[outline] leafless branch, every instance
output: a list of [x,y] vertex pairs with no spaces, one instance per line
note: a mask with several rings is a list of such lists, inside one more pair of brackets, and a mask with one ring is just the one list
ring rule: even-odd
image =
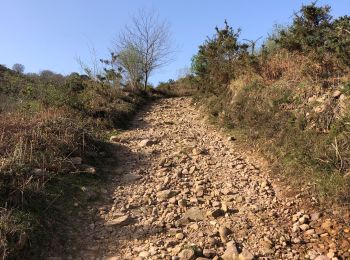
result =
[[79,65],[84,73],[86,73],[90,78],[97,79],[97,75],[101,75],[102,70],[101,65],[97,56],[97,52],[95,48],[89,46],[89,60],[90,61],[86,62],[81,59],[81,57],[76,57],[76,60]]
[[118,60],[127,72],[129,78],[134,81],[137,80],[142,80],[145,89],[147,86],[150,75],[156,70],[168,64],[172,60],[174,52],[172,48],[171,42],[170,25],[166,22],[160,20],[158,15],[154,10],[150,11],[140,10],[137,16],[133,16],[129,25],[125,26],[124,30],[119,35],[115,43],[115,47],[119,55],[119,60]]

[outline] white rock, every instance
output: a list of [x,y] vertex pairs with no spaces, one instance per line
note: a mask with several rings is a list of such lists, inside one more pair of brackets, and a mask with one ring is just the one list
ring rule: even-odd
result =
[[139,144],[140,147],[144,147],[153,145],[154,143],[154,142],[148,139],[143,139],[145,140],[142,140]]

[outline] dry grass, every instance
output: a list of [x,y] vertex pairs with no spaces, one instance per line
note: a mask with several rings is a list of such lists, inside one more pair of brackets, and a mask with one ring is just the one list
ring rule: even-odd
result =
[[[77,147],[82,147],[83,136],[88,134],[80,131],[84,131],[84,125],[80,125],[81,129],[74,123],[83,121],[78,115],[64,109],[48,109],[34,115],[27,115],[20,113],[16,113],[0,115],[0,119],[2,122],[0,129],[0,154],[2,163],[0,170],[4,171],[16,165],[29,165],[32,167],[54,170],[62,169],[64,158],[61,158],[62,148],[69,153],[81,153]],[[42,156],[38,156],[38,152],[47,150],[47,154],[42,154]]]
[[173,97],[190,96],[194,94],[194,93],[198,91],[194,84],[190,84],[193,79],[191,76],[186,76],[188,77],[182,78],[174,82],[161,83],[157,88],[156,91],[160,93],[162,95],[168,97]]
[[344,76],[349,75],[347,71],[342,70],[342,66],[336,58],[329,54],[325,54],[321,61],[317,60],[317,55],[305,55],[296,52],[292,53],[285,50],[279,50],[279,51],[265,58],[261,57],[261,66],[259,74],[270,84],[277,80],[282,79],[286,81],[296,82],[305,81],[313,82],[315,84],[321,83],[327,86],[332,85],[336,85],[342,82],[341,80]]
[[[41,221],[33,216],[41,212],[33,212],[32,209],[38,207],[47,207],[45,192],[46,184],[58,175],[74,171],[74,166],[70,160],[71,156],[82,156],[84,150],[94,149],[92,145],[92,125],[78,115],[65,109],[48,109],[33,115],[28,115],[21,113],[0,114],[1,125],[0,132],[0,197],[2,208],[0,212],[0,254],[9,256],[23,249],[27,244],[29,239],[33,239],[32,228],[33,222]],[[44,206],[36,205],[44,202]]]

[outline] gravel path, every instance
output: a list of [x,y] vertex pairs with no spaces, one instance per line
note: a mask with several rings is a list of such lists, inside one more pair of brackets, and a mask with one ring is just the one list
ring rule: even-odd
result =
[[189,98],[175,98],[158,101],[135,118],[131,129],[114,138],[119,163],[105,192],[106,199],[89,206],[90,218],[80,222],[81,234],[71,259],[222,259],[349,259],[349,229],[317,210],[303,207],[303,199],[297,197],[287,198],[280,195],[281,187],[277,187],[264,171],[235,149],[234,140],[224,136],[204,121],[203,116],[192,106]]

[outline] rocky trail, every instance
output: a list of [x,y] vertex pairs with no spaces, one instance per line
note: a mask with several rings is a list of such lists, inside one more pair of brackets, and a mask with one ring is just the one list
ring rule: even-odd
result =
[[106,164],[106,170],[112,172],[108,185],[104,191],[104,198],[90,204],[85,217],[77,220],[78,237],[65,259],[176,259],[187,260],[222,259],[226,260],[237,259],[350,259],[350,230],[339,219],[333,218],[313,205],[311,197],[307,201],[301,196],[285,196],[281,191],[285,189],[274,182],[265,170],[247,156],[235,148],[235,142],[205,122],[204,117],[192,106],[189,98],[174,98],[159,100],[142,112],[134,119],[132,128],[113,138],[119,165],[112,169]]

